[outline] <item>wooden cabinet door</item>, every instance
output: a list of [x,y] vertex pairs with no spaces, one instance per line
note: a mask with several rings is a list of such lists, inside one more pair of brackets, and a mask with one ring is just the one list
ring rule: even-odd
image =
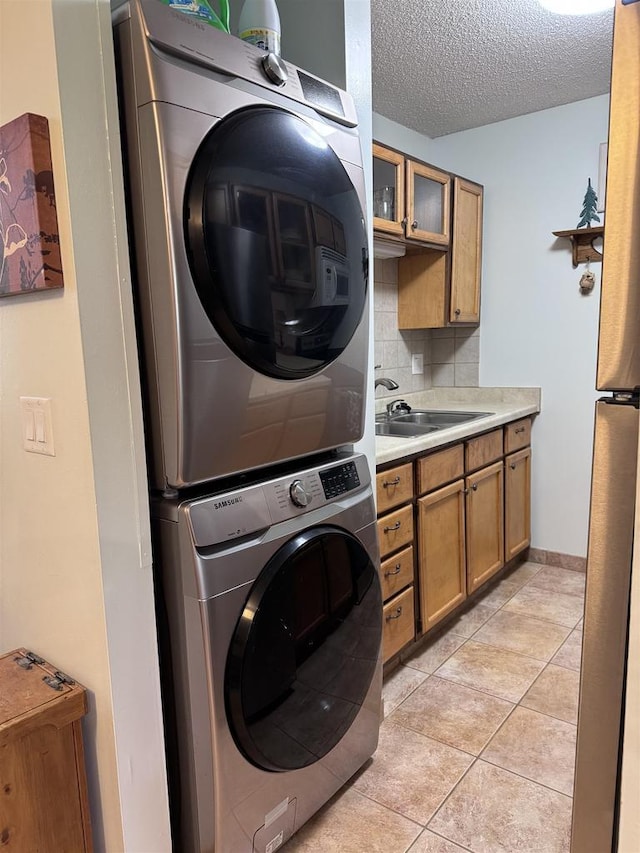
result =
[[529,545],[531,536],[530,523],[530,488],[531,466],[531,448],[529,447],[506,457],[505,466],[505,560],[509,560]]
[[405,201],[405,159],[403,154],[373,143],[373,224],[374,230],[399,237],[404,237]]
[[482,247],[482,227],[483,187],[456,177],[454,183],[451,276],[450,323],[478,323],[480,318],[480,290]]
[[424,633],[463,601],[466,597],[464,480],[460,480],[418,500],[418,524],[420,599],[422,629]]
[[504,565],[504,467],[501,461],[466,477],[467,498],[466,503],[467,537],[467,586],[469,593],[479,587]]
[[450,176],[431,167],[409,160],[406,165],[407,199],[407,214],[406,235],[408,239],[432,243],[445,246],[449,245],[450,215]]

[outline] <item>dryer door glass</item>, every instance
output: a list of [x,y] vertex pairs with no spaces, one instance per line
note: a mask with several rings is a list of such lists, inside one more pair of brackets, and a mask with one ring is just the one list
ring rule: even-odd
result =
[[350,534],[336,527],[315,527],[293,538],[273,556],[252,587],[230,645],[225,674],[225,700],[230,729],[239,748],[252,763],[267,770],[282,771],[305,767],[319,760],[335,746],[350,728],[364,701],[375,673],[381,641],[381,594],[377,571],[362,545]]
[[368,269],[367,238],[363,215],[356,190],[338,156],[315,128],[298,117],[279,109],[265,107],[243,110],[221,121],[206,137],[195,158],[189,176],[185,201],[185,236],[191,272],[201,302],[209,318],[227,345],[251,367],[269,376],[285,379],[305,378],[317,372],[338,357],[350,341],[362,317],[366,297]]

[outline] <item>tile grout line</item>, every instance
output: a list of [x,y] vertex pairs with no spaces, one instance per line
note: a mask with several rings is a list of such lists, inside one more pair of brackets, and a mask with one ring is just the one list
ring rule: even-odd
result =
[[[354,791],[365,798],[387,810],[401,817],[405,820],[413,824],[421,830],[418,836],[410,843],[413,845],[419,836],[426,827],[426,824],[422,824],[414,819],[408,817],[396,808],[380,801],[370,794],[353,787]],[[429,819],[430,821],[435,814],[435,812]],[[441,804],[437,808],[439,809]]]
[[489,759],[478,756],[478,759],[498,769],[540,786],[554,793],[560,794],[572,800],[573,799],[573,795],[557,789],[552,787],[549,785],[527,776],[510,768],[507,768]]
[[[436,735],[426,735],[422,732],[403,723],[394,721],[393,724],[412,732],[419,734],[432,739],[443,745],[461,752],[474,758],[474,760],[478,759],[489,743],[510,717],[519,705],[512,703],[508,703],[512,705],[504,719],[499,725],[495,732],[491,734],[481,749],[480,753],[476,754],[468,751],[459,746],[456,746],[448,742],[440,740]],[[476,690],[480,694],[494,698],[502,698],[493,696]],[[502,701],[509,702],[509,700],[500,700]],[[534,709],[525,709],[529,711]]]
[[[522,656],[528,660],[532,660],[546,665],[551,662],[551,658],[548,659],[536,657],[524,653],[510,648],[496,645],[480,639],[476,639],[475,642],[482,645],[501,651],[505,651]],[[553,653],[554,657],[567,639],[566,637],[560,644],[557,649]]]

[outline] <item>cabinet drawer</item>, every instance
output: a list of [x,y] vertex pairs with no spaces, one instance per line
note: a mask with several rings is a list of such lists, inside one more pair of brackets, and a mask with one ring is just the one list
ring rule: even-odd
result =
[[409,547],[388,559],[383,562],[381,566],[381,583],[383,599],[385,602],[400,590],[412,583],[414,578],[414,568],[413,547]]
[[414,589],[411,587],[396,596],[383,606],[383,662],[387,661],[403,648],[406,644],[412,641],[415,635],[414,600]]
[[466,443],[466,457],[465,462],[467,471],[472,471],[485,466],[498,459],[503,455],[503,432],[501,428],[469,440]]
[[506,425],[504,430],[505,450],[506,455],[529,445],[531,438],[531,418],[525,418],[520,420]]
[[385,515],[377,521],[378,531],[378,538],[382,558],[405,545],[412,543],[413,539],[413,507],[410,505]]
[[376,479],[377,503],[378,514],[411,500],[413,496],[413,467],[411,462],[377,474]]
[[462,478],[464,471],[464,458],[463,445],[459,444],[438,452],[433,453],[418,460],[417,466],[418,476],[418,489],[420,495],[453,481]]

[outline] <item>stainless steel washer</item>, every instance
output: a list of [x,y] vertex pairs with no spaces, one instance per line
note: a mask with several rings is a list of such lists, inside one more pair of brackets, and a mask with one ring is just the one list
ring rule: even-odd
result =
[[375,511],[367,461],[363,455],[336,454],[324,464],[202,498],[183,501],[157,500],[152,509],[162,630],[161,655],[170,770],[171,804],[176,850],[224,853],[274,853],[373,753],[377,745],[381,697],[381,605]]
[[368,341],[367,324],[368,246],[364,215],[364,180],[355,109],[350,95],[280,59],[153,0],[131,0],[116,12],[114,29],[127,167],[135,268],[153,466],[152,485],[161,490],[178,489],[353,443],[363,432]]

